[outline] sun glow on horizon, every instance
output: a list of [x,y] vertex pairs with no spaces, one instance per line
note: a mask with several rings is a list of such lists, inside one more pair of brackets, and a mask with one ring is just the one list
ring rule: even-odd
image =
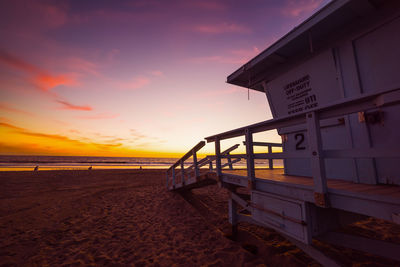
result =
[[[327,0],[281,1],[268,1],[264,3],[214,1],[127,1],[123,0],[86,2],[68,0],[54,1],[37,1],[15,0],[0,3],[0,77],[0,154],[7,155],[112,156],[135,157],[180,157],[205,137],[272,118],[264,93],[250,91],[250,100],[247,99],[247,90],[225,83],[226,77],[329,1]],[[278,142],[280,137],[275,133],[266,133],[259,141]],[[214,153],[214,143],[206,145],[199,153],[200,157]],[[223,149],[242,141],[237,139],[223,142]]]

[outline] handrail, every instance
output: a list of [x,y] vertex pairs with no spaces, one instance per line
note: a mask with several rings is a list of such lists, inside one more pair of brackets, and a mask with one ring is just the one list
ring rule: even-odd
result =
[[268,120],[242,127],[204,138],[209,142],[215,142],[216,139],[222,140],[241,136],[245,134],[246,129],[249,129],[252,133],[256,133],[294,125],[306,123],[306,114],[314,111],[319,113],[319,118],[320,120],[349,114],[376,108],[392,105],[400,102],[400,88],[389,90],[384,92],[368,94],[358,97],[348,98],[343,100],[337,101],[333,104],[318,108],[313,109],[294,115],[290,115],[275,119]]
[[180,165],[182,161],[184,161],[192,156],[194,152],[196,152],[201,149],[201,148],[205,146],[205,141],[201,141],[191,149],[175,163],[167,170],[171,170],[171,169],[176,167]]
[[[220,144],[221,140],[242,136],[245,136],[247,171],[247,176],[249,180],[249,189],[255,189],[255,159],[268,159],[271,170],[272,168],[272,160],[279,158],[310,158],[312,176],[314,181],[314,190],[315,204],[322,207],[329,207],[328,191],[325,167],[325,158],[340,156],[350,157],[355,156],[365,156],[365,154],[354,150],[341,151],[327,150],[323,150],[320,121],[326,119],[347,115],[353,113],[389,106],[400,103],[400,87],[396,89],[375,93],[338,101],[335,103],[303,112],[298,114],[265,121],[232,130],[205,138],[209,142],[215,142],[217,176],[222,176],[221,158],[225,158],[220,152]],[[272,147],[277,143],[271,143],[253,142],[253,134],[260,132],[284,127],[293,126],[300,124],[305,124],[307,132],[309,149],[302,151],[290,152],[272,153]],[[268,146],[268,153],[254,153],[253,147],[256,145]],[[371,152],[371,154],[386,155],[388,151],[373,149],[363,149],[363,152]],[[395,155],[399,151],[390,150],[390,155]],[[234,155],[240,157],[245,155]]]

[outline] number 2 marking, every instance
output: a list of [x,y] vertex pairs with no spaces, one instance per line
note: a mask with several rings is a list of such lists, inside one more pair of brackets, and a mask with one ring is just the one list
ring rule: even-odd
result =
[[295,136],[295,140],[297,141],[296,146],[296,150],[304,150],[306,149],[305,146],[302,145],[304,141],[304,134],[302,133],[297,133]]

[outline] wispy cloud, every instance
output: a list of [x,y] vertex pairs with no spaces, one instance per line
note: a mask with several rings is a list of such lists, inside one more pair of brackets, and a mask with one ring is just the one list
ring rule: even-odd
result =
[[58,86],[63,85],[76,85],[77,81],[72,77],[70,75],[64,74],[55,75],[50,73],[50,72],[42,69],[5,51],[0,50],[0,62],[8,66],[23,72],[29,75],[29,79],[32,84],[36,87],[43,91],[48,91]]
[[57,102],[61,104],[63,109],[74,110],[86,111],[90,111],[94,109],[92,107],[87,105],[83,106],[73,104],[69,102],[61,100],[56,100]]
[[[86,59],[81,58],[77,57],[72,57],[68,59],[67,60],[67,64],[69,69],[76,73],[83,74],[88,74],[96,76],[100,76],[99,70],[98,72],[99,67],[97,64]],[[108,57],[112,56],[110,54],[106,56]]]
[[88,139],[86,143],[79,140],[73,139],[63,135],[34,132],[14,125],[9,123],[0,122],[0,127],[4,127],[8,129],[14,134],[18,134],[29,137],[38,138],[43,139],[46,143],[44,144],[36,143],[35,144],[33,140],[32,143],[21,143],[17,145],[0,143],[0,152],[4,152],[8,153],[13,152],[26,153],[33,152],[48,153],[52,151],[57,151],[59,154],[59,145],[63,143],[63,146],[67,145],[68,147],[73,146],[85,149],[89,148],[90,146],[94,146],[102,150],[108,151],[109,149],[121,147],[124,145],[120,142],[116,143],[111,142],[101,143],[92,142]]
[[125,82],[122,82],[118,83],[118,87],[121,89],[126,90],[135,90],[143,87],[149,84],[150,84],[150,79],[144,76],[137,76],[139,77],[134,77],[134,78]]
[[20,109],[14,107],[9,105],[10,104],[2,103],[0,101],[0,110],[2,110],[8,112],[17,113],[25,115],[33,116],[33,114],[27,111]]
[[103,113],[98,113],[98,114],[83,116],[76,116],[76,118],[81,119],[94,120],[111,119],[117,118],[119,115],[120,114]]
[[158,70],[152,70],[154,71],[150,71],[150,74],[157,77],[164,77],[164,73],[162,71]]
[[210,90],[201,92],[200,95],[202,97],[206,97],[206,98],[218,96],[229,95],[239,92],[242,92],[243,90],[243,89],[236,87],[230,87],[228,88],[216,90]]
[[288,0],[282,10],[282,14],[286,16],[293,17],[297,17],[301,15],[306,13],[310,13],[320,6],[322,2],[322,0]]
[[228,7],[227,6],[220,2],[216,1],[185,1],[185,4],[190,7],[192,7],[198,9],[198,8],[206,10],[210,10],[219,11],[224,10]]
[[251,32],[251,29],[242,25],[240,25],[232,23],[222,23],[220,24],[208,24],[196,25],[192,28],[194,31],[206,34],[214,34],[233,33],[242,33],[242,34]]
[[256,47],[251,48],[253,49],[244,49],[232,50],[228,51],[224,54],[220,55],[208,56],[200,57],[196,57],[189,59],[190,62],[202,64],[205,63],[210,63],[210,62],[226,64],[243,64],[250,60],[253,57],[257,55],[261,51]]
[[24,131],[24,129],[13,125],[9,123],[1,122],[0,123],[0,127],[4,127],[20,131]]

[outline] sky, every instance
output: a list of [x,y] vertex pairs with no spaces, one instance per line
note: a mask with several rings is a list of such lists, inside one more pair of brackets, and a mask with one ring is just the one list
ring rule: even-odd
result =
[[[133,157],[179,157],[205,137],[272,118],[264,93],[252,91],[248,100],[248,89],[226,84],[226,77],[276,41],[326,4],[329,0],[146,0],[95,0],[60,0],[56,1],[22,0],[2,0],[0,7],[0,155],[126,156]],[[274,131],[256,137],[257,141],[279,142],[280,138]],[[236,139],[221,144],[223,149],[242,139]],[[209,144],[201,153],[211,153],[214,146]]]

